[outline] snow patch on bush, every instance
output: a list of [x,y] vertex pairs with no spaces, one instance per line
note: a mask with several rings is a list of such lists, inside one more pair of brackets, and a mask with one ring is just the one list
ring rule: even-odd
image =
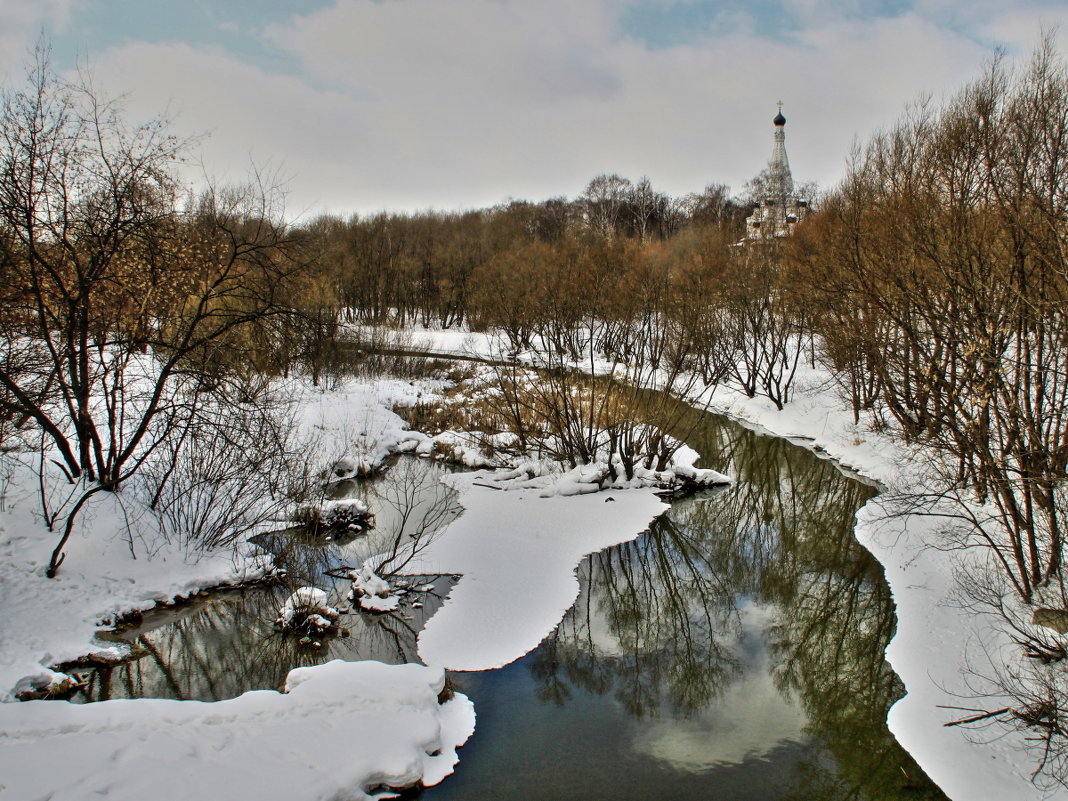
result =
[[393,589],[387,581],[376,574],[369,563],[365,563],[361,569],[352,573],[352,583],[349,595],[350,600],[366,610],[381,613],[394,611],[399,607],[401,591]]

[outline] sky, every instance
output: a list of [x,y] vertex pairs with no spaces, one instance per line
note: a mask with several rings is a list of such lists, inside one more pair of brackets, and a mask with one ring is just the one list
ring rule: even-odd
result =
[[517,199],[576,197],[597,174],[617,173],[678,197],[718,182],[740,193],[771,157],[776,102],[783,101],[789,157],[795,180],[830,188],[843,176],[850,149],[899,117],[907,104],[925,95],[945,99],[976,77],[999,49],[1011,59],[1026,60],[1045,29],[1056,29],[1062,52],[1068,52],[1067,0],[751,0],[741,3],[718,0],[182,0],[0,0],[0,84],[22,87],[29,53],[42,34],[51,45],[53,66],[62,72],[88,68],[100,93],[123,97],[132,121],[165,114],[177,135],[195,137],[190,153],[198,180],[239,183],[255,170],[284,189],[286,216],[299,221],[325,212],[345,216],[382,210],[473,209]]

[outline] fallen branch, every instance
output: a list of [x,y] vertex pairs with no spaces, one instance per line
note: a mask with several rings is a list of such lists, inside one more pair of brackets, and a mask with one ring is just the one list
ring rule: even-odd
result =
[[1013,711],[1011,708],[1006,707],[998,710],[954,721],[948,722],[943,724],[944,727],[963,725],[999,716]]

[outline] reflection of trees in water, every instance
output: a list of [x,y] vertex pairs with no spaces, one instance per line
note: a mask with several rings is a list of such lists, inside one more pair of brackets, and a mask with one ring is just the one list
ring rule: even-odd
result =
[[378,572],[384,575],[400,572],[413,556],[428,545],[463,512],[455,491],[442,483],[441,478],[453,469],[448,465],[412,456],[403,456],[393,461],[387,470],[370,479],[351,479],[330,484],[325,495],[331,499],[354,498],[363,501],[375,516],[375,528],[356,531],[342,529],[323,532],[303,526],[257,536],[253,540],[275,556],[277,562],[289,571],[289,583],[294,587],[320,584],[328,580],[328,572],[343,567],[359,567],[367,558],[382,557],[376,563]]
[[337,658],[349,660],[373,659],[389,663],[417,662],[416,635],[438,606],[451,585],[448,577],[407,577],[395,579],[416,588],[434,582],[433,591],[408,591],[398,612],[381,615],[353,611],[342,616],[340,624],[351,636],[322,639],[320,648],[307,647],[275,630],[274,622],[287,596],[300,586],[317,586],[327,590],[332,605],[344,608],[349,581],[333,579],[328,573],[343,565],[356,566],[376,552],[393,556],[393,569],[402,564],[409,549],[418,548],[459,514],[456,493],[439,482],[445,467],[409,457],[397,461],[387,473],[348,490],[368,502],[380,523],[370,536],[348,531],[335,531],[329,539],[300,528],[266,534],[255,539],[289,571],[283,586],[219,593],[180,609],[159,611],[146,616],[146,623],[120,636],[130,646],[133,658],[120,664],[91,672],[80,700],[101,700],[112,697],[153,697],[211,700],[233,697],[249,689],[279,688],[293,667],[318,664]]
[[[412,592],[397,613],[382,615],[353,613],[342,616],[341,625],[348,628],[352,636],[324,640],[320,649],[308,648],[275,630],[273,621],[289,590],[281,587],[220,594],[185,608],[146,615],[146,624],[122,634],[137,658],[109,668],[99,668],[88,675],[88,685],[78,700],[92,701],[118,697],[151,697],[221,701],[251,689],[280,688],[292,667],[320,664],[337,658],[349,660],[373,659],[389,663],[416,662],[416,634],[439,605],[449,586],[449,578],[439,579],[435,592]],[[422,602],[422,608],[412,607],[411,602]],[[415,578],[412,585],[419,586],[421,579]]]
[[612,693],[636,716],[653,714],[664,704],[677,713],[699,713],[722,693],[741,669],[733,646],[739,639],[738,599],[749,598],[776,611],[765,634],[775,682],[783,694],[798,697],[808,718],[806,733],[833,757],[833,766],[818,749],[798,766],[798,798],[896,798],[906,788],[915,797],[944,798],[886,730],[886,713],[904,689],[883,658],[895,626],[892,600],[880,566],[853,537],[855,513],[875,490],[843,476],[833,465],[783,440],[759,436],[738,426],[718,424],[707,418],[686,439],[733,475],[735,484],[722,491],[679,501],[638,540],[591,557],[585,570],[590,585],[545,647],[534,669],[548,698],[566,699],[569,683],[596,693]]
[[592,557],[583,567],[583,594],[541,650],[533,668],[542,681],[546,697],[561,701],[569,695],[559,671],[573,684],[598,693],[612,692],[630,713],[638,717],[655,713],[665,697],[673,709],[686,713],[703,708],[738,669],[721,633],[736,626],[729,585],[708,580],[708,566],[697,542],[666,518],[660,518],[645,536]]

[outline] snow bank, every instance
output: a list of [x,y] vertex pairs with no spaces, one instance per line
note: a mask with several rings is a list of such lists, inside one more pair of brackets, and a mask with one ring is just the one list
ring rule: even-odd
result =
[[658,489],[670,490],[697,489],[729,484],[732,479],[716,470],[692,468],[692,461],[686,462],[687,454],[683,454],[684,460],[661,472],[635,465],[632,479],[625,478],[622,464],[616,463],[616,478],[612,479],[609,465],[605,462],[584,464],[568,470],[551,461],[524,460],[510,469],[499,469],[487,477],[497,488],[510,490],[521,489],[538,489],[541,497],[571,496],[595,493],[603,490]]
[[380,467],[391,454],[413,450],[426,436],[409,430],[404,420],[392,411],[393,406],[415,404],[424,392],[412,383],[394,379],[363,381],[352,379],[331,390],[308,390],[304,392],[299,423],[301,435],[309,439],[320,436],[324,462],[329,480],[339,480],[369,474]]
[[370,513],[367,505],[361,500],[354,498],[343,498],[341,499],[323,499],[313,505],[307,505],[298,509],[295,518],[297,522],[317,525],[326,528],[346,528],[355,532],[374,527],[374,515]]
[[[834,458],[841,465],[879,482],[888,490],[858,511],[856,536],[882,564],[897,607],[898,629],[887,650],[887,659],[905,684],[907,694],[892,707],[887,724],[898,740],[949,797],[958,801],[985,799],[1039,800],[1050,796],[1029,780],[1036,761],[1021,733],[1006,732],[994,738],[995,728],[981,733],[942,725],[963,715],[939,706],[1005,706],[996,699],[975,699],[967,671],[992,655],[1013,653],[997,619],[960,607],[953,578],[963,555],[931,547],[945,540],[945,521],[916,515],[888,515],[884,507],[890,493],[930,488],[922,467],[914,459],[914,451],[896,440],[873,432],[869,420],[854,425],[851,410],[838,399],[826,372],[803,367],[798,376],[795,397],[780,411],[766,398],[750,398],[722,384],[697,402],[746,424],[790,439]],[[493,336],[429,330],[412,334],[418,343],[435,352],[501,358]],[[493,604],[481,578],[453,590],[457,600],[477,621],[477,603]],[[444,640],[444,624],[440,633],[429,625],[422,648],[430,655],[453,658]],[[538,596],[539,582],[513,575],[510,606],[523,596]],[[495,531],[509,531],[514,521],[503,518],[485,521]],[[478,495],[466,494],[464,504],[474,504],[465,517],[470,525],[479,504]],[[519,526],[538,528],[537,522],[522,519]],[[598,494],[575,499],[599,502]],[[505,658],[503,654],[480,661],[498,662]],[[492,630],[497,626],[488,622],[479,629]],[[455,557],[456,572],[465,570]]]
[[39,520],[36,487],[26,474],[19,472],[7,488],[4,511],[0,516],[0,700],[11,701],[18,681],[29,676],[37,687],[65,677],[48,669],[51,664],[75,659],[90,652],[117,654],[114,646],[94,645],[93,634],[101,625],[130,610],[143,610],[206,587],[234,583],[261,575],[268,565],[250,549],[196,554],[162,538],[152,519],[124,506],[122,496],[98,494],[81,514],[72,537],[66,547],[67,556],[55,579],[45,578],[45,569],[60,534],[47,531]]
[[579,595],[576,567],[586,555],[637,537],[666,506],[650,489],[584,495],[541,497],[538,490],[501,491],[484,485],[492,474],[484,472],[451,474],[446,481],[457,490],[466,512],[449,526],[448,534],[432,542],[405,570],[411,573],[454,573],[463,575],[441,608],[426,625],[418,640],[419,655],[426,663],[466,671],[502,667],[534,649],[552,631]]
[[[341,662],[290,672],[287,695],[265,690],[216,703],[151,700],[117,700],[81,706],[56,701],[0,704],[0,799],[80,799],[99,795],[114,799],[256,798],[287,800],[362,796],[363,787],[439,782],[456,764],[455,748],[473,732],[473,710],[461,695],[441,706],[436,700],[444,679],[441,669]],[[66,677],[50,670],[49,665],[104,651],[114,658],[121,647],[94,643],[94,632],[120,614],[192,594],[199,589],[253,578],[271,568],[257,548],[199,554],[165,539],[151,516],[119,494],[99,494],[82,512],[56,579],[43,576],[58,536],[42,525],[37,487],[27,471],[16,469],[0,503],[0,697],[11,702],[15,689],[46,686]],[[347,475],[380,464],[391,452],[412,448],[420,440],[386,404],[416,401],[421,390],[403,381],[381,381],[368,384],[348,383],[335,392],[308,391],[303,398],[302,434],[321,437],[324,464]],[[289,610],[319,599],[316,590],[292,599]]]
[[[535,488],[501,491],[488,487],[486,473],[450,476],[466,512],[407,569],[411,572],[455,573],[463,576],[419,638],[420,656],[440,669],[334,664],[290,673],[289,695],[259,691],[216,704],[163,701],[113,701],[81,707],[47,701],[0,705],[0,798],[80,799],[106,790],[109,798],[221,797],[298,799],[328,797],[378,783],[440,780],[455,764],[454,747],[469,736],[474,718],[466,698],[430,707],[443,668],[474,670],[503,666],[533,649],[553,629],[578,595],[575,568],[586,554],[635,538],[665,505],[647,489],[583,494],[593,477],[574,475],[572,498]],[[195,558],[138,527],[129,539],[118,498],[102,498],[84,516],[56,580],[42,576],[55,540],[36,520],[34,492],[11,486],[0,524],[0,690],[8,700],[15,683],[26,675],[49,676],[47,665],[84,654],[101,619],[213,584],[237,580],[263,569],[246,554]],[[991,622],[951,602],[957,554],[926,547],[938,539],[933,522],[916,516],[886,517],[878,497],[858,512],[857,536],[882,563],[897,604],[898,630],[886,655],[909,693],[890,710],[889,726],[901,743],[951,798],[1031,800],[1045,797],[1027,778],[1031,769],[1021,735],[1010,734],[993,743],[976,744],[965,730],[941,726],[954,716],[937,705],[968,705],[969,689],[962,674],[973,641],[996,651],[1004,645]],[[815,374],[783,411],[720,386],[711,408],[783,436],[795,437],[892,488],[921,486],[924,476],[901,445],[852,424],[850,412],[832,397],[824,376]],[[353,473],[376,466],[391,452],[431,447],[385,406],[419,400],[420,389],[403,381],[381,381],[308,396],[302,426],[329,436],[336,452],[331,463]],[[461,332],[426,332],[426,345],[492,354],[491,341]]]
[[[199,553],[164,538],[152,516],[119,494],[98,494],[80,515],[74,534],[66,548],[67,557],[54,580],[43,575],[59,533],[48,532],[42,523],[37,484],[27,469],[16,465],[0,506],[0,700],[11,700],[16,683],[42,685],[65,678],[49,670],[49,666],[95,652],[116,655],[115,647],[94,644],[94,632],[123,612],[146,609],[207,587],[236,583],[261,575],[269,566],[265,556],[256,548]],[[379,465],[389,454],[422,440],[388,406],[395,403],[414,403],[423,391],[408,382],[386,379],[368,382],[349,381],[332,391],[309,389],[296,382],[289,389],[301,399],[299,423],[303,437],[315,439],[323,451],[323,463],[353,474],[362,466]],[[325,512],[356,511],[353,501],[323,503]]]
[[290,671],[285,694],[265,690],[214,703],[161,700],[115,700],[80,706],[46,700],[4,706],[0,733],[0,797],[15,799],[48,798],[52,801],[73,801],[100,796],[115,801],[153,799],[224,798],[293,801],[334,798],[370,798],[366,791],[381,786],[440,783],[457,762],[456,750],[474,731],[473,705],[460,694],[440,706],[437,699],[444,685],[444,671],[423,666],[334,661],[321,666]]

